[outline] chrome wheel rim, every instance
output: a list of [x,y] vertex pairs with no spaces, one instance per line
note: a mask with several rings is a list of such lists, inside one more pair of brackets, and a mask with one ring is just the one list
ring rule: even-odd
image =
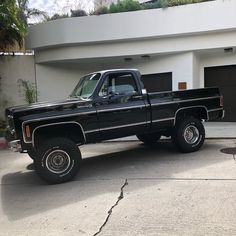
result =
[[190,125],[186,127],[184,131],[184,137],[185,141],[189,144],[193,144],[198,141],[198,140],[200,136],[199,131],[195,126],[191,125]]
[[70,157],[65,151],[61,150],[54,150],[47,155],[46,160],[46,166],[48,170],[56,174],[60,174],[66,171],[69,167],[71,163],[71,161]]

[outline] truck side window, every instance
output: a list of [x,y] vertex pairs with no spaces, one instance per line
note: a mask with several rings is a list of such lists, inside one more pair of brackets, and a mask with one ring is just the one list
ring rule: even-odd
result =
[[111,93],[119,95],[132,95],[138,92],[137,86],[135,80],[132,74],[128,73],[123,73],[121,74],[112,74],[108,75],[103,84],[100,90],[99,95],[100,96],[106,96]]

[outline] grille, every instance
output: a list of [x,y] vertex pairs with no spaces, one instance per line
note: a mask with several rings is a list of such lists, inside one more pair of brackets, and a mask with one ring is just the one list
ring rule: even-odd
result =
[[8,114],[6,121],[7,119],[7,127],[11,133],[12,135],[15,131],[13,116],[9,115]]

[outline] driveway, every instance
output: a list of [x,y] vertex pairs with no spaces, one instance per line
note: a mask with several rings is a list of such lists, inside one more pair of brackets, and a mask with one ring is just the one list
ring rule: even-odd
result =
[[33,170],[32,162],[26,154],[20,154],[4,151],[0,151],[0,176],[1,180],[0,191],[0,235],[115,235],[225,235],[236,235],[236,163],[232,155],[221,153],[221,149],[236,146],[236,140],[232,139],[222,140],[207,139],[203,148],[199,152],[188,154],[178,153],[168,140],[162,140],[157,146],[150,148],[146,147],[137,141],[129,141],[109,142],[81,147],[82,154],[84,159],[79,173],[74,181],[58,185],[47,185],[36,176]]

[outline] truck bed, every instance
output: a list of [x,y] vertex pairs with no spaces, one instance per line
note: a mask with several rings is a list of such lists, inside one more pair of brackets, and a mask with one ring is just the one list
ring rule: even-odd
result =
[[205,88],[201,89],[195,89],[178,91],[160,92],[152,93],[148,93],[148,99],[150,106],[151,113],[150,120],[151,124],[152,122],[152,127],[156,128],[156,126],[160,126],[164,127],[175,124],[176,114],[184,108],[189,108],[200,107],[207,112],[207,120],[215,119],[223,117],[222,116],[223,109],[220,105],[221,94],[218,88]]

